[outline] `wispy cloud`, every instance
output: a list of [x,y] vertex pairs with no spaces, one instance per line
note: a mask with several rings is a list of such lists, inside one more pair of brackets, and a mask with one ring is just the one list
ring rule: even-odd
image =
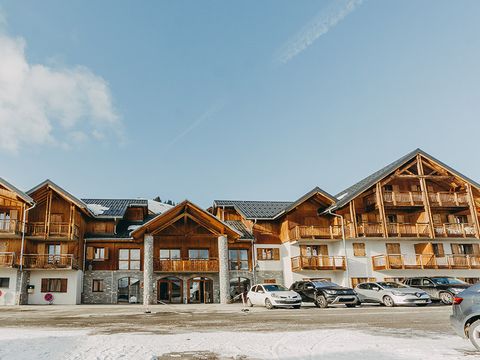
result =
[[82,143],[88,140],[97,141],[103,136],[114,134],[121,138],[121,124],[113,103],[108,83],[85,66],[64,67],[56,65],[34,64],[28,62],[25,52],[26,44],[25,39],[7,34],[5,18],[0,8],[0,150],[16,153],[25,146],[38,145],[51,145],[66,148]]
[[218,102],[210,107],[210,108],[193,121],[190,125],[176,136],[169,142],[166,145],[166,150],[172,146],[178,142],[184,137],[204,122],[208,120],[217,113],[224,107],[225,103],[223,102]]
[[281,63],[286,63],[306,49],[316,41],[321,36],[325,34],[349,14],[355,10],[362,2],[362,0],[335,0],[333,4],[328,8],[319,13],[295,35],[286,42],[275,56],[275,60]]

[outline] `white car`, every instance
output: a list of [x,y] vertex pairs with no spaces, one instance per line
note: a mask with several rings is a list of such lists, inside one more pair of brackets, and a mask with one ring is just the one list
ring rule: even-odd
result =
[[283,286],[278,284],[259,284],[252,286],[247,295],[247,304],[251,307],[255,305],[264,306],[268,309],[272,309],[276,307],[292,307],[298,310],[301,306],[301,296],[294,291],[289,290]]

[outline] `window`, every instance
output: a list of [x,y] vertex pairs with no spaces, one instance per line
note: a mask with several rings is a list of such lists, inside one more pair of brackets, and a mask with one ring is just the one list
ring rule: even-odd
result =
[[356,256],[361,257],[366,256],[365,243],[353,243],[353,248],[354,256]]
[[67,292],[67,279],[59,278],[43,278],[41,281],[41,291],[42,293],[49,292],[59,292],[63,293]]
[[443,257],[445,256],[443,244],[439,243],[435,244],[432,244],[433,252],[436,257]]
[[355,278],[351,278],[352,286],[353,287],[361,283],[368,282],[375,282],[376,280],[376,278],[358,277],[353,277]]
[[257,248],[257,259],[260,260],[280,260],[279,248]]
[[385,277],[384,280],[384,282],[389,282],[404,283],[402,282],[406,279],[402,277]]
[[229,252],[229,269],[232,270],[248,270],[249,268],[248,254],[248,250],[246,249],[230,249]]
[[266,284],[275,284],[276,282],[276,280],[274,279],[264,279],[263,283],[264,282]]
[[60,260],[61,251],[61,247],[60,244],[49,244],[47,245],[48,255],[48,262],[49,264],[58,263]]
[[417,278],[413,278],[415,279],[411,279],[408,281],[408,285],[413,286],[421,286],[421,280],[423,279]]
[[390,223],[396,223],[398,222],[397,217],[397,215],[395,214],[388,214],[387,217],[387,222]]
[[92,292],[103,292],[104,290],[104,280],[102,279],[93,279],[92,286]]
[[95,248],[94,253],[94,259],[97,260],[101,260],[105,259],[105,248]]
[[328,245],[324,244],[325,245],[316,245],[300,246],[300,251],[302,256],[328,256]]
[[384,185],[383,190],[384,188],[384,191],[388,192],[392,192],[393,190],[393,186],[391,185]]
[[10,278],[6,277],[0,277],[0,288],[9,288]]
[[209,258],[209,250],[207,249],[189,249],[189,259],[197,259],[208,260]]
[[475,254],[474,248],[473,244],[451,244],[453,254],[462,255],[460,254],[467,255],[471,255]]
[[468,223],[468,219],[466,215],[456,215],[455,218],[455,223],[460,224],[466,224]]
[[120,249],[119,252],[119,270],[140,270],[140,249]]
[[181,256],[180,255],[180,249],[160,249],[160,259],[169,260],[180,260]]

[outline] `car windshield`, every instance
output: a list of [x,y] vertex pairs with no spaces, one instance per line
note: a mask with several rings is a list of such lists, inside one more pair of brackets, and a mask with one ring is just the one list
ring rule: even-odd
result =
[[392,282],[378,282],[378,286],[379,284],[382,288],[387,289],[404,288],[408,286],[406,286],[398,283]]
[[431,279],[435,284],[440,285],[466,285],[467,283],[455,278],[450,278],[446,277],[444,278],[433,278]]
[[321,287],[325,287],[338,286],[337,284],[327,281],[315,281],[311,283],[317,288]]
[[264,289],[268,292],[279,291],[288,291],[288,289],[281,285],[276,284],[272,284],[270,285],[263,285]]

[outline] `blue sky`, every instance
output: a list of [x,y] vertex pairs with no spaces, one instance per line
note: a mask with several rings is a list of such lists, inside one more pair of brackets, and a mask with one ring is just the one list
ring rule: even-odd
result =
[[[15,77],[2,97],[12,115],[0,117],[2,127],[14,126],[14,131],[1,141],[16,139],[11,147],[0,145],[4,177],[25,190],[48,177],[79,197],[160,197],[180,201],[187,198],[207,207],[214,199],[250,199],[293,200],[317,185],[334,194],[418,146],[475,180],[480,180],[477,146],[480,108],[480,2],[474,1],[285,1],[275,0],[231,2],[223,1],[6,1],[2,1],[0,12],[6,20],[0,33],[6,43],[24,44],[24,57],[33,73],[11,103],[7,91],[14,92]],[[0,91],[3,77],[8,75],[10,63],[0,61]],[[92,99],[91,94],[101,94],[102,102]],[[35,112],[22,114],[32,103]],[[34,130],[27,124],[38,117]],[[74,84],[67,92],[62,84]]]

